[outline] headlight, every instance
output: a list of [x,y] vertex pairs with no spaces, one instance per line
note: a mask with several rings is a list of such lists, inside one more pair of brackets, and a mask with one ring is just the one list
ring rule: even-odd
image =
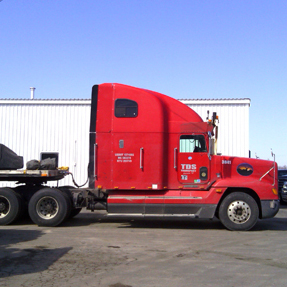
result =
[[283,184],[283,189],[287,189],[287,182],[286,180]]

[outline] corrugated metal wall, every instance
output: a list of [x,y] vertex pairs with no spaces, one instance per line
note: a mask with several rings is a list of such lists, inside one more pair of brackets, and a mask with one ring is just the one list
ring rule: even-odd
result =
[[[87,169],[89,157],[89,142],[90,100],[0,100],[0,143],[7,146],[18,154],[24,157],[24,167],[26,166],[26,162],[32,159],[40,159],[40,152],[59,152],[59,166],[69,166],[70,170],[74,175],[75,179],[78,184],[83,184],[87,178]],[[236,100],[180,100],[193,109],[205,120],[207,115],[207,109],[211,114],[216,111],[219,116],[219,130],[218,151],[225,155],[243,156],[248,158],[249,150],[249,113],[250,99],[240,99]],[[58,182],[61,185],[73,185],[70,176]],[[4,184],[0,182],[0,186],[7,186],[7,183]],[[49,185],[57,185],[55,181]]]
[[[75,180],[79,184],[83,184],[87,178],[87,169],[89,154],[89,132],[90,110],[90,101],[48,101],[44,100],[40,101],[16,101],[0,101],[0,125],[1,129],[0,136],[0,143],[7,146],[19,155],[24,156],[24,164],[26,167],[26,162],[32,159],[40,159],[40,152],[59,152],[59,166],[69,166],[70,170],[74,175]],[[59,182],[62,185],[72,185],[71,176],[69,176]],[[54,181],[51,185],[55,185]]]

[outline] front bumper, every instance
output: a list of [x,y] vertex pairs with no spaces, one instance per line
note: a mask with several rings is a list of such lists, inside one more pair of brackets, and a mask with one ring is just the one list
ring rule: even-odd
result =
[[279,200],[262,200],[261,203],[262,217],[261,217],[262,219],[271,218],[275,216],[279,210]]

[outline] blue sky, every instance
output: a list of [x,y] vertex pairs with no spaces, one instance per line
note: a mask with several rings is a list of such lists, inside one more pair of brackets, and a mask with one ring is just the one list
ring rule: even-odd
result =
[[150,0],[87,0],[83,1],[67,0],[48,1],[32,0],[1,0],[0,5],[0,98],[29,98],[31,85],[36,87],[36,98],[89,98],[92,85],[107,82],[117,82],[157,91],[175,98],[251,98],[250,119],[250,147],[253,157],[256,152],[260,158],[271,159],[270,148],[272,147],[279,165],[287,165],[286,137],[287,133],[286,115],[287,65],[287,1],[255,0]]

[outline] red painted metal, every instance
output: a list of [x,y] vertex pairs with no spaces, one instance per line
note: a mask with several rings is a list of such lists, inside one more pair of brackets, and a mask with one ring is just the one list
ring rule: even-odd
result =
[[[132,87],[120,84],[100,84],[98,88],[97,111],[96,122],[96,131],[95,143],[97,147],[94,165],[97,175],[95,182],[95,187],[99,186],[108,192],[108,204],[143,204],[147,205],[158,204],[217,204],[224,193],[228,188],[251,190],[256,193],[261,200],[275,200],[279,197],[272,192],[272,188],[278,189],[277,182],[277,166],[274,162],[255,159],[213,155],[209,157],[207,152],[180,152],[180,135],[203,135],[209,150],[208,133],[213,131],[213,126],[209,123],[204,122],[198,114],[185,105],[174,99],[156,92]],[[128,99],[138,103],[138,112],[136,117],[115,117],[115,103],[116,99]],[[205,177],[201,177],[201,168],[205,168]]]

